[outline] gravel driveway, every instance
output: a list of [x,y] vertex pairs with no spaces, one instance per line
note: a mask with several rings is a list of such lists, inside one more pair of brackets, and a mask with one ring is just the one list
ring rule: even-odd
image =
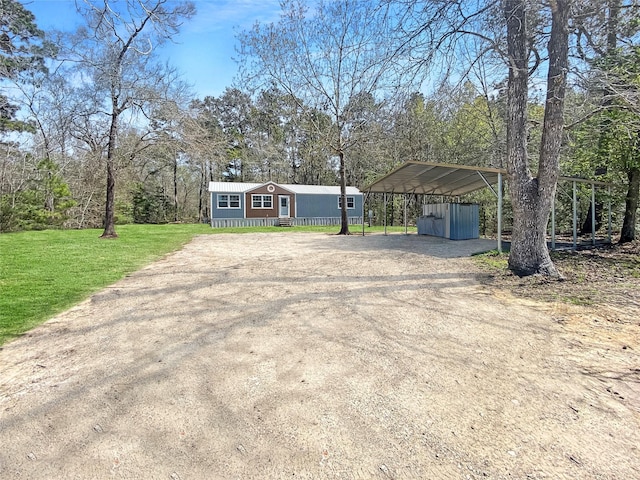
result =
[[493,248],[492,241],[451,241],[414,235],[339,236],[289,232],[284,233],[199,236],[182,249],[122,280],[2,348],[0,358],[0,478],[76,479],[268,479],[273,478],[522,479],[537,478],[623,479],[640,478],[640,349],[637,326],[623,333],[614,326],[593,323],[587,310],[519,300],[479,284],[470,252]]

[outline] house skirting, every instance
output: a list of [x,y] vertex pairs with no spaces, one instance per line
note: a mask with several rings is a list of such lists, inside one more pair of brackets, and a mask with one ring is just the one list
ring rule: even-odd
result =
[[[237,227],[272,226],[278,225],[278,217],[272,217],[270,218],[254,218],[232,219],[211,219],[211,226],[214,228]],[[340,217],[303,217],[299,218],[290,218],[291,225],[296,226],[319,226],[340,225],[341,221]],[[349,225],[362,224],[362,216],[348,217]]]

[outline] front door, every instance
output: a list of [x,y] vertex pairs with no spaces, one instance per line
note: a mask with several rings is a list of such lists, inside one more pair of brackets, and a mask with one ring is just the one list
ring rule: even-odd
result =
[[289,218],[290,216],[290,196],[286,195],[279,195],[279,217],[282,218]]

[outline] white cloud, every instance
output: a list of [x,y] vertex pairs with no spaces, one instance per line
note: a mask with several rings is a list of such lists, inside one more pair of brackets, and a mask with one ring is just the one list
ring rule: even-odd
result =
[[197,12],[194,18],[182,28],[190,33],[203,33],[224,30],[231,31],[236,28],[245,29],[251,28],[256,21],[263,23],[277,21],[280,14],[279,0],[194,0]]

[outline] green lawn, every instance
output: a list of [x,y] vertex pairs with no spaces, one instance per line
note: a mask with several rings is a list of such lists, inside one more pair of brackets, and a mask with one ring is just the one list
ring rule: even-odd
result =
[[189,241],[196,234],[213,232],[207,225],[126,225],[117,227],[119,238],[111,240],[100,239],[101,230],[51,230],[0,234],[0,344],[30,329],[59,312],[79,302],[93,292],[122,278],[127,274],[178,248]]
[[[116,227],[120,238],[112,240],[99,239],[102,230],[51,230],[0,234],[0,344],[25,332],[56,314],[72,306],[98,290],[185,244],[196,234],[250,233],[261,232],[314,232],[337,233],[339,226],[317,227],[293,227],[289,229],[274,227],[213,229],[206,225],[176,224],[172,225],[125,225]],[[367,232],[382,232],[384,227],[366,227]],[[357,234],[362,231],[362,226],[353,225],[350,232]],[[389,232],[405,231],[400,227],[389,227]]]

